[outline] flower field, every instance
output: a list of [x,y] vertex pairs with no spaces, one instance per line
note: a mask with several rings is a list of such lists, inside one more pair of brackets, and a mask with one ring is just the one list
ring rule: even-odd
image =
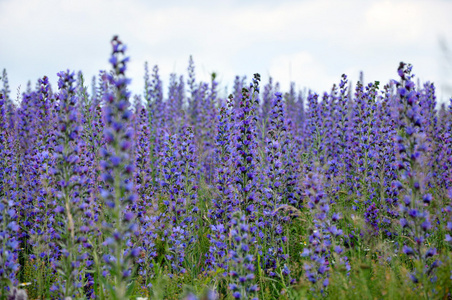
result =
[[19,299],[18,293],[25,291],[30,299],[303,299],[318,298],[351,299],[451,299],[452,291],[452,105],[437,104],[434,83],[419,83],[410,64],[401,63],[394,68],[394,79],[384,84],[358,82],[353,88],[344,74],[325,94],[297,92],[294,83],[289,92],[281,91],[277,82],[262,83],[259,75],[235,78],[232,94],[226,98],[219,96],[216,75],[212,74],[210,82],[197,82],[193,58],[188,62],[188,76],[171,74],[165,98],[158,67],[145,68],[144,91],[141,96],[131,94],[127,74],[127,49],[117,36],[111,42],[110,70],[100,72],[88,88],[82,73],[59,72],[57,85],[52,86],[45,75],[13,100],[4,70],[0,95],[0,299]]

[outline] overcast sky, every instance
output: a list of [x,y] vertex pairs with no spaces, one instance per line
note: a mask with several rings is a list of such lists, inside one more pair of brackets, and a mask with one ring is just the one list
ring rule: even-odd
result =
[[[34,82],[46,74],[56,86],[56,72],[70,68],[75,71],[82,70],[90,83],[91,77],[103,69],[109,69],[110,39],[117,34],[128,47],[128,54],[131,58],[128,75],[132,80],[132,92],[142,93],[143,87],[144,62],[159,66],[163,80],[167,83],[170,73],[187,74],[188,57],[193,54],[198,80],[208,80],[210,73],[216,72],[223,90],[227,85],[230,92],[235,75],[246,75],[250,79],[255,72],[261,73],[264,84],[270,75],[281,84],[283,91],[288,89],[290,81],[294,81],[299,89],[310,88],[318,92],[330,89],[333,83],[339,82],[341,74],[346,73],[354,83],[359,77],[359,72],[363,70],[365,82],[378,80],[384,83],[397,76],[396,70],[400,60],[414,64],[414,73],[423,81],[432,81],[436,83],[440,98],[445,101],[452,96],[452,92],[444,92],[444,87],[452,84],[452,1],[440,0],[421,1],[417,0],[383,1],[350,0],[284,1],[256,0],[191,1],[99,0],[0,0],[0,69],[7,68],[13,98],[19,85],[24,89],[28,80]],[[439,39],[449,50],[449,65],[440,46]]]

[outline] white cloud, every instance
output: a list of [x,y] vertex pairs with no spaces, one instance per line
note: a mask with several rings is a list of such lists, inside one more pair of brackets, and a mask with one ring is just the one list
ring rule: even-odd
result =
[[384,1],[373,3],[365,13],[365,24],[366,32],[368,29],[368,35],[373,38],[380,41],[390,39],[393,44],[400,45],[416,42],[419,38],[423,31],[422,12],[423,5],[420,3],[408,3],[404,1],[400,2],[386,0]]
[[451,41],[452,18],[448,15],[452,8],[452,1],[438,0],[427,1],[413,0],[390,1],[330,0],[306,1],[245,1],[231,0],[222,2],[198,1],[176,1],[174,6],[169,2],[136,0],[64,0],[2,0],[0,4],[0,68],[7,67],[13,87],[46,74],[54,81],[58,71],[66,68],[81,69],[89,76],[97,74],[99,69],[108,68],[109,41],[114,34],[118,34],[129,47],[128,53],[131,57],[129,76],[133,78],[133,90],[139,94],[142,90],[143,63],[148,60],[151,65],[159,64],[163,79],[167,80],[169,73],[174,72],[186,74],[189,55],[194,55],[198,77],[208,81],[210,71],[217,71],[224,84],[231,83],[235,75],[246,75],[250,78],[254,72],[269,73],[284,86],[288,87],[290,80],[296,81],[299,87],[307,86],[316,89],[329,89],[342,73],[349,71],[354,72],[351,76],[357,78],[359,70],[364,70],[366,78],[383,77],[378,79],[384,82],[394,76],[399,60],[411,61],[421,77],[441,82],[439,63],[432,64],[440,54],[437,45],[437,36],[441,34]]
[[291,81],[295,81],[298,89],[308,88],[318,93],[331,88],[333,83],[338,80],[340,75],[336,79],[329,75],[326,66],[319,61],[310,53],[306,51],[296,53],[287,55],[282,55],[277,57],[271,62],[269,74],[275,79],[273,80],[280,82],[282,89],[287,90],[289,89]]

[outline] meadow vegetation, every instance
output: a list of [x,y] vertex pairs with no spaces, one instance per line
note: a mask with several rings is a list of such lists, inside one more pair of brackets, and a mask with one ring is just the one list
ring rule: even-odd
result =
[[452,104],[437,104],[434,83],[417,83],[410,64],[400,63],[393,79],[386,84],[357,82],[353,88],[345,75],[324,94],[296,91],[294,83],[286,93],[271,79],[263,85],[259,73],[249,78],[236,76],[231,95],[225,99],[219,95],[216,75],[212,74],[210,82],[197,82],[194,62],[190,56],[187,76],[171,74],[165,98],[158,67],[151,70],[145,65],[144,92],[142,96],[132,95],[128,87],[126,46],[114,36],[110,60],[111,70],[101,71],[92,81],[90,92],[82,73],[59,72],[57,86],[53,87],[46,76],[31,84],[13,100],[5,70],[1,76],[3,84],[0,101],[0,299],[6,299],[19,289],[25,290],[29,299],[309,299],[450,299],[452,294]]

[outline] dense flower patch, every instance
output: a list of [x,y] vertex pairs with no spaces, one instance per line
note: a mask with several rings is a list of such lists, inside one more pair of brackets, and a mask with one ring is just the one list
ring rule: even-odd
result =
[[89,94],[82,74],[69,71],[59,73],[58,85],[53,89],[47,77],[40,78],[35,87],[29,85],[16,101],[12,99],[5,70],[0,103],[0,299],[26,290],[30,298],[60,298],[127,299],[140,297],[197,299],[205,291],[206,299],[249,299],[317,297],[350,298],[412,297],[439,298],[452,296],[452,105],[437,105],[433,83],[416,84],[411,66],[400,62],[397,79],[381,87],[379,82],[368,83],[358,82],[353,91],[346,75],[328,93],[296,92],[293,87],[285,94],[271,79],[262,87],[261,76],[255,73],[248,84],[246,78],[236,77],[232,94],[224,100],[218,93],[215,73],[208,83],[196,81],[195,63],[190,57],[187,82],[183,76],[171,75],[165,99],[157,65],[150,74],[146,64],[143,96],[132,96],[128,87],[126,46],[115,36],[112,41],[111,70],[101,71]]

